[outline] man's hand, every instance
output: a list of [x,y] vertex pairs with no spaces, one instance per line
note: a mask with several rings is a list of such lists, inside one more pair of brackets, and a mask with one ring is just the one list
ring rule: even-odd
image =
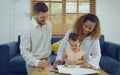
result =
[[53,65],[53,67],[55,70],[57,65],[61,65],[62,63],[62,61],[60,60],[56,60]]
[[46,59],[42,59],[39,64],[38,66],[40,73],[43,69],[44,71],[44,68],[48,65],[48,61]]

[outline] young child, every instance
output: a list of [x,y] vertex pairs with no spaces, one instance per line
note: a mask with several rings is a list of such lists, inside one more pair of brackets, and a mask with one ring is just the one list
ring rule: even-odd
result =
[[79,35],[78,35],[74,33],[70,33],[69,38],[69,42],[71,47],[68,49],[67,48],[65,54],[63,58],[66,64],[69,65],[79,65],[84,63],[85,61],[85,52],[80,49],[80,45],[81,43]]

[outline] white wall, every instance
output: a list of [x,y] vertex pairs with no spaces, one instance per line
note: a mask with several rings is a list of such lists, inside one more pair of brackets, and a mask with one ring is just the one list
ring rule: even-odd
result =
[[0,3],[0,10],[3,12],[0,12],[0,44],[9,42],[14,41],[18,40],[17,39],[17,36],[21,34],[22,31],[26,28],[27,28],[27,25],[29,25],[30,15],[30,0],[2,0]]
[[120,0],[97,0],[96,3],[96,10],[97,12],[96,13],[100,19],[101,23],[102,34],[106,35],[105,36],[105,40],[108,41],[120,44],[120,38],[119,40],[120,36],[120,7],[119,9],[120,5]]
[[[26,29],[29,24],[30,7],[30,0],[1,0],[0,5],[0,44],[9,42],[14,41],[18,40],[17,39],[17,36],[20,35],[23,30]],[[105,40],[112,42],[114,42],[120,44],[120,38],[119,40],[120,34],[120,21],[119,23],[120,19],[120,8],[119,10],[120,4],[120,0],[96,0],[96,13],[100,19],[101,23],[102,34],[106,35],[105,36]]]
[[8,42],[9,40],[9,34],[10,28],[9,30],[9,25],[10,17],[9,19],[10,15],[9,13],[10,9],[9,7],[8,3],[9,5],[9,0],[2,0],[0,3],[0,43]]

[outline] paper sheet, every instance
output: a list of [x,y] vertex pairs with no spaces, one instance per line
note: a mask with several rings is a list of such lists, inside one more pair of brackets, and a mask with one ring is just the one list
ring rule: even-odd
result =
[[90,74],[99,73],[99,72],[94,70],[85,68],[81,68],[77,66],[69,66],[59,65],[57,66],[59,73],[69,74],[74,75],[83,75]]

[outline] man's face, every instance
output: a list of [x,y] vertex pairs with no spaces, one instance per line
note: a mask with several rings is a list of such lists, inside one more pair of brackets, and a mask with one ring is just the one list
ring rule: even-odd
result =
[[37,12],[36,19],[38,24],[43,25],[44,25],[46,21],[48,18],[48,12],[39,12],[38,14]]

